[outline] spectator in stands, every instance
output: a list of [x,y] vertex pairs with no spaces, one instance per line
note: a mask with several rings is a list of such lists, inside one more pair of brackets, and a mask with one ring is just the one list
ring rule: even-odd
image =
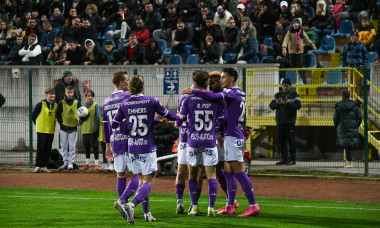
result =
[[118,12],[119,8],[118,2],[115,0],[103,0],[99,11],[102,12],[102,19],[103,21],[107,21],[110,16]]
[[217,12],[214,16],[214,24],[216,24],[220,25],[221,29],[224,30],[224,29],[227,25],[228,19],[232,17],[233,17],[231,13],[227,10],[225,8],[223,5],[219,5],[217,8]]
[[81,47],[78,43],[78,41],[72,39],[67,41],[68,45],[68,48],[66,52],[66,59],[64,63],[64,65],[82,65],[83,62],[82,61],[83,51]]
[[55,26],[53,27],[57,27],[59,28],[65,24],[65,18],[63,14],[62,13],[59,8],[55,8],[53,13],[50,17],[50,22]]
[[326,9],[326,4],[324,0],[319,0],[317,3],[317,7],[314,18],[313,17],[311,27],[317,34],[321,41],[322,40],[324,36],[333,34],[334,28],[334,22],[333,17],[331,11]]
[[113,31],[108,31],[106,35],[108,40],[113,40],[118,39],[125,40],[129,35],[131,31],[136,29],[136,23],[135,16],[129,12],[129,7],[128,9],[124,3],[120,7],[118,12],[111,15],[108,19],[108,24],[116,24],[116,29]]
[[[154,142],[157,148],[157,156],[171,155],[172,154],[172,150],[174,143],[178,138],[179,136],[179,132],[178,128],[177,128],[172,125],[170,125],[156,124],[154,128]],[[164,118],[160,115],[158,114],[157,113],[156,118],[160,120]]]
[[140,65],[144,64],[144,53],[145,51],[143,45],[139,42],[135,33],[131,33],[129,36],[129,42],[128,42],[123,46],[122,55],[123,61],[123,65],[136,65],[136,64]]
[[300,19],[300,23],[306,22],[306,21],[310,23],[311,25],[311,16],[307,13],[305,12],[301,9],[299,4],[295,2],[294,1],[291,5],[291,16],[290,20],[292,21],[296,18]]
[[214,42],[213,38],[211,34],[208,34],[205,39],[205,45],[200,49],[199,56],[199,63],[202,64],[217,64],[218,62],[219,57],[218,48],[217,42]]
[[[138,8],[136,14],[135,12],[136,18],[143,18],[143,17],[146,13],[145,9],[145,5],[151,0],[141,0],[140,4],[139,2],[138,4]],[[131,9],[130,7],[129,9]]]
[[98,37],[98,33],[94,27],[94,26],[91,25],[91,21],[87,18],[86,17],[83,21],[83,25],[82,32],[83,30],[82,36],[82,40],[81,44],[84,44],[85,40],[90,39],[94,41],[96,45],[96,46],[100,46],[100,45],[97,38]]
[[62,78],[58,80],[56,84],[54,85],[54,89],[56,93],[55,101],[59,104],[61,100],[63,100],[65,96],[65,88],[68,86],[72,86],[74,89],[74,98],[79,101],[81,101],[81,96],[80,91],[78,85],[73,78],[73,76],[72,72],[67,70],[68,71],[64,71],[63,76]]
[[176,13],[176,8],[174,3],[169,3],[167,7],[168,11],[167,15],[163,20],[163,24],[162,28],[153,31],[153,38],[156,40],[163,39],[168,40],[172,40],[174,33],[177,27],[177,23],[178,19]]
[[372,52],[376,52],[380,57],[380,30],[378,30],[375,37],[373,42],[370,46],[370,51]]
[[237,41],[239,30],[236,26],[235,24],[235,20],[234,18],[230,18],[228,21],[228,25],[227,26],[224,30],[223,37],[224,35],[224,48],[223,53],[233,52],[233,48]]
[[86,49],[83,54],[82,59],[84,65],[103,65],[105,60],[104,57],[103,53],[100,48],[97,45],[96,46],[94,41],[90,39],[86,39],[88,40],[85,40],[85,49]]
[[28,38],[28,43],[19,51],[19,55],[22,57],[21,64],[24,65],[40,65],[41,57],[41,47],[38,43],[38,39],[37,35],[33,34],[30,34]]
[[96,4],[88,4],[86,7],[86,13],[84,17],[90,20],[91,24],[96,30],[97,32],[101,32],[104,31],[105,27],[105,23],[103,22],[101,17],[98,13],[98,8]]
[[279,18],[275,25],[276,25],[276,31],[278,31],[280,30],[285,33],[289,28],[289,27],[291,24],[291,19],[290,21],[291,16],[287,1],[281,1],[280,6],[280,11]]
[[49,12],[48,17],[50,18],[53,14],[55,9],[58,8],[59,8],[60,11],[64,16],[66,12],[65,9],[66,11],[66,6],[64,1],[60,0],[53,0],[51,3]]
[[240,38],[235,45],[233,49],[236,54],[237,52],[237,64],[258,63],[259,59],[257,53],[257,43],[249,33],[243,30],[240,34]]
[[16,38],[16,42],[12,47],[9,53],[6,58],[6,65],[17,65],[21,62],[22,58],[19,54],[19,51],[23,48],[23,44],[24,40],[23,36],[19,34]]
[[136,20],[136,24],[137,28],[135,32],[134,30],[134,33],[136,36],[140,44],[141,43],[143,45],[144,49],[145,49],[149,41],[150,36],[150,32],[148,28],[145,25],[145,23],[143,19],[139,18]]
[[48,63],[52,65],[63,65],[66,60],[66,52],[68,48],[68,45],[66,41],[63,41],[61,37],[56,37],[54,40],[54,46],[50,52],[47,58]]
[[42,50],[42,54],[44,57],[45,60],[47,56],[48,55],[55,45],[55,38],[57,37],[59,30],[58,28],[53,28],[51,23],[48,21],[44,21],[43,23],[43,27],[44,33],[43,31],[42,38],[40,43]]
[[[310,3],[310,0],[293,0],[293,2],[298,3],[301,9],[301,10],[310,15],[310,17],[313,17],[312,12],[312,11],[311,7],[309,3]],[[326,2],[327,7],[326,9],[330,11],[332,7],[330,8],[328,7],[330,0],[322,0]],[[317,5],[314,6],[316,7],[312,9],[315,9],[317,8]]]
[[121,64],[122,60],[121,61],[121,56],[118,50],[115,50],[111,41],[106,41],[105,45],[105,49],[104,53],[106,61],[106,65],[117,65]]
[[154,31],[161,28],[161,20],[162,20],[160,12],[156,11],[153,6],[153,3],[149,2],[146,4],[145,5],[145,13],[142,18],[150,32],[151,33],[153,34]]
[[[315,31],[316,30],[311,29],[308,24],[307,22],[305,23],[303,23],[302,26],[303,31],[307,34],[308,37],[313,43],[316,47],[318,46],[317,41],[317,35]],[[314,49],[310,46],[304,46],[304,53],[308,53],[309,50],[313,50]]]
[[275,22],[274,17],[275,19],[275,15],[272,14],[271,11],[268,10],[268,6],[266,2],[261,2],[260,5],[260,10],[257,16],[258,20],[257,21],[257,26],[259,37],[260,42],[262,42],[265,36],[266,37],[267,36],[272,37],[275,31],[274,28]]
[[333,7],[331,12],[332,12],[335,24],[335,28],[339,28],[341,22],[339,17],[340,13],[342,13],[345,9],[344,3],[343,0],[336,0],[336,4]]
[[[284,56],[282,50],[282,46],[285,35],[282,30],[278,30],[276,33],[273,48],[273,58],[275,62],[280,64],[280,68],[291,68],[291,65],[290,60],[288,55]],[[281,78],[285,77],[285,71],[280,71],[280,76]]]
[[206,23],[207,17],[211,17],[214,18],[215,13],[211,11],[208,7],[209,6],[202,6],[201,8],[201,12],[200,14],[196,14],[198,15],[197,17],[195,30],[196,32],[200,32],[202,28],[206,27]]
[[369,15],[367,11],[367,6],[365,1],[361,0],[345,0],[345,4],[348,5],[350,5],[350,7],[347,11],[343,11],[343,12],[339,14],[340,21],[346,20],[359,21],[360,21],[362,17],[366,17],[369,18]]
[[217,43],[218,49],[219,60],[218,63],[221,64],[223,63],[223,58],[224,42],[223,33],[221,29],[221,26],[217,24],[214,24],[213,21],[214,19],[211,17],[207,17],[206,22],[206,27],[202,28],[201,35],[200,34],[201,42],[201,49],[203,49],[205,45],[206,36],[210,34],[211,35],[212,35],[214,42]]
[[7,25],[6,21],[0,21],[0,56],[4,54],[8,54],[10,50],[10,48],[7,42],[7,38],[8,39],[12,37],[12,35],[11,33],[7,27]]
[[39,15],[48,15],[49,13],[51,2],[51,0],[41,0],[37,2],[36,3],[35,10],[38,11]]
[[32,10],[31,14],[32,18],[35,18],[37,22],[38,25],[41,26],[42,26],[42,24],[41,20],[39,16],[40,15],[38,11],[39,10],[33,9],[35,10]]
[[[84,17],[84,16],[86,12],[86,1],[82,0],[73,0],[71,5],[69,5],[70,10],[70,12],[73,8],[77,14],[78,15],[74,15],[79,17],[81,18]],[[70,23],[70,18],[69,21]]]
[[[296,155],[295,132],[295,126],[297,114],[297,110],[301,109],[301,104],[299,96],[295,90],[291,88],[291,81],[287,78],[282,79],[282,89],[280,92],[276,93],[274,98],[269,105],[271,110],[276,110],[276,119],[278,131],[279,144],[279,148],[281,153],[282,160],[275,165],[296,165]],[[288,145],[289,143],[290,154],[290,158],[288,155]]]
[[245,32],[249,33],[252,38],[257,41],[257,34],[255,26],[252,23],[249,17],[243,17],[239,33],[238,32],[238,37],[240,37],[240,32],[244,30]]
[[237,27],[241,27],[241,24],[243,17],[248,16],[246,12],[245,7],[244,5],[240,3],[240,4],[237,5],[237,12],[235,16],[234,15],[235,22]]
[[309,39],[307,35],[302,29],[300,20],[297,18],[293,20],[291,28],[288,31],[284,39],[284,41],[282,45],[283,51],[282,49],[283,55],[284,56],[289,55],[291,62],[292,67],[295,68],[301,68],[302,66],[302,59],[304,51],[304,45],[306,44],[312,46],[313,50],[317,50],[317,49],[314,43]]
[[152,65],[162,65],[163,63],[164,58],[163,53],[161,49],[158,45],[155,39],[150,39],[148,45],[145,50],[145,59],[147,64]]
[[350,41],[344,45],[344,47],[342,55],[341,54],[342,60],[342,66],[344,67],[348,67],[352,66],[359,70],[362,70],[367,63],[367,52],[366,48],[364,44],[358,40],[359,36],[358,32],[357,31],[353,31],[352,33],[351,31]]
[[183,21],[179,20],[177,24],[177,29],[175,32],[174,38],[172,42],[172,54],[179,54],[186,57],[190,55],[193,44],[192,42],[193,34],[193,30],[191,27],[187,27],[185,23]]
[[361,23],[360,23],[358,28],[359,40],[361,42],[366,46],[368,52],[369,49],[370,51],[370,46],[373,42],[376,35],[376,34],[375,30],[373,26],[370,22],[368,18],[364,17],[361,19]]
[[180,0],[177,5],[176,14],[177,12],[177,17],[182,19],[181,20],[186,24],[186,27],[193,29],[195,26],[196,19],[196,15],[198,11],[198,5],[196,0]]
[[24,0],[18,0],[13,2],[13,11],[15,15],[15,17],[19,17],[20,18],[24,16],[26,12],[31,12],[33,8],[33,3],[32,1]]
[[25,31],[25,36],[27,37],[32,34],[35,34],[38,38],[38,40],[40,40],[42,39],[43,31],[41,27],[38,24],[35,18],[31,18],[29,21],[29,27],[28,25]]
[[29,27],[29,21],[31,18],[31,12],[25,12],[23,16],[21,18],[19,17],[15,17],[13,24],[15,26],[18,28],[20,28],[24,31],[27,27],[28,25]]
[[346,162],[344,167],[348,168],[353,167],[352,156],[352,149],[358,146],[359,142],[359,135],[358,128],[362,121],[362,116],[360,111],[360,107],[361,103],[358,101],[354,101],[350,99],[350,92],[345,89],[342,93],[342,101],[338,102],[335,106],[334,117],[333,116],[334,125],[337,130],[337,145],[343,147],[346,153]]
[[78,17],[78,10],[74,8],[72,9],[70,9],[69,14],[65,23],[66,24],[71,24],[73,19]]
[[75,18],[73,18],[71,24],[66,24],[63,26],[58,34],[58,36],[62,37],[62,39],[66,41],[70,40],[74,40],[77,42],[75,43],[80,43],[82,40],[82,33],[83,29],[80,25],[81,23],[81,19],[77,17]]

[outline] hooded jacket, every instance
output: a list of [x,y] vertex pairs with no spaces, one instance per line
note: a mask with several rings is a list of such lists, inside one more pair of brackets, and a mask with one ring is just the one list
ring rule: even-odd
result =
[[63,76],[61,79],[60,78],[56,84],[55,83],[54,89],[56,93],[56,96],[55,101],[59,104],[61,100],[63,100],[65,96],[65,87],[69,85],[73,86],[74,88],[74,98],[78,100],[80,103],[81,99],[80,92],[79,88],[74,79],[72,80],[70,84],[65,84],[64,79],[67,76]]
[[[38,38],[35,34],[31,34],[28,39],[28,44],[25,45],[19,52],[19,54],[22,58],[22,62],[25,63],[29,63],[32,65],[39,65],[41,60],[40,57],[42,52],[41,51],[41,47],[38,43]],[[32,45],[29,45],[29,40],[33,35],[36,39]]]
[[150,46],[152,42],[156,42],[154,39],[150,39],[148,45],[145,50],[145,58],[148,64],[156,64],[154,63],[162,64],[164,58],[162,50],[161,50],[157,44],[157,42],[155,48],[152,50],[150,47]]
[[322,0],[317,2],[323,5],[323,9],[320,15],[315,15],[312,20],[312,27],[316,27],[318,29],[322,29],[320,30],[327,29],[333,29],[334,27],[334,23],[333,16],[331,12],[331,11],[326,9],[327,7],[325,1]]
[[85,62],[89,61],[94,65],[102,65],[105,63],[105,59],[103,54],[101,50],[96,46],[94,41],[90,39],[86,39],[88,40],[85,40],[85,44],[90,41],[93,45],[93,50],[91,53],[87,54],[87,48],[86,44],[85,47],[86,49],[83,54],[82,61]]
[[335,110],[333,119],[334,121],[334,125],[337,129],[337,145],[345,147],[348,146],[353,146],[357,145],[359,141],[358,138],[358,128],[362,121],[362,116],[359,108],[360,106],[360,102],[356,102],[350,99],[346,99],[339,102],[335,105]]

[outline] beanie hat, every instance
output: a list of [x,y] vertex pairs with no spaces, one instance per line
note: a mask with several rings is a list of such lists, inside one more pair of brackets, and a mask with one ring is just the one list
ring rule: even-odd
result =
[[70,71],[65,71],[63,74],[63,78],[64,78],[69,75],[72,75],[72,72]]
[[292,22],[293,24],[296,23],[300,24],[302,27],[302,23],[300,19],[301,18],[294,18]]
[[286,84],[291,85],[291,83],[290,79],[286,78],[285,77],[282,81],[282,85]]

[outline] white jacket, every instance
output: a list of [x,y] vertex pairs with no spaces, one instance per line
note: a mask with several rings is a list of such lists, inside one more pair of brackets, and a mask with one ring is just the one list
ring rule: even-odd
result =
[[[38,38],[36,35],[32,34],[28,37],[32,36],[34,36],[36,39],[33,45],[29,45],[29,38],[28,38],[28,42],[27,49],[24,48],[27,46],[25,46],[19,51],[19,55],[24,58],[22,58],[22,62],[28,62],[30,57],[35,57],[41,54],[42,53],[41,48],[41,47],[38,43]],[[34,48],[34,49],[32,48],[33,46]]]

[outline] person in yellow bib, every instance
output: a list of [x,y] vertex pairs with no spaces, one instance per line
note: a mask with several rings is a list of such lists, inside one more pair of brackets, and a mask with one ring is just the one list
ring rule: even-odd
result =
[[85,93],[86,101],[85,106],[88,110],[89,114],[86,118],[82,124],[81,128],[81,132],[83,136],[83,143],[85,150],[86,156],[86,160],[85,158],[86,163],[81,170],[86,170],[91,169],[90,163],[91,147],[93,148],[95,163],[94,169],[99,171],[99,160],[98,145],[99,127],[100,109],[98,103],[94,101],[95,94],[93,90],[89,90]]
[[54,137],[55,126],[56,122],[56,113],[58,106],[55,100],[55,90],[51,88],[47,88],[45,92],[46,99],[38,103],[35,107],[32,116],[33,121],[36,126],[37,138],[37,151],[35,168],[32,173],[44,172],[48,173],[52,172],[48,168],[50,154]]
[[77,126],[80,125],[78,118],[77,111],[80,106],[81,108],[81,102],[74,98],[74,87],[70,86],[66,86],[65,91],[65,96],[63,100],[59,103],[56,115],[57,120],[60,126],[60,139],[61,153],[63,157],[64,164],[58,168],[59,172],[65,169],[72,170],[75,156],[75,147],[77,139]]

